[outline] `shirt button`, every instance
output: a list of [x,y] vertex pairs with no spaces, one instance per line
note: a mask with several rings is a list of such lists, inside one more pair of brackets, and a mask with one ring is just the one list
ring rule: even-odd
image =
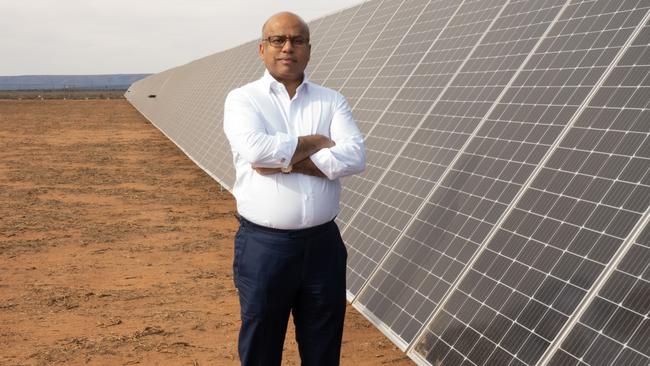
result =
[[283,163],[287,160],[285,158],[281,158],[280,162],[281,161]]

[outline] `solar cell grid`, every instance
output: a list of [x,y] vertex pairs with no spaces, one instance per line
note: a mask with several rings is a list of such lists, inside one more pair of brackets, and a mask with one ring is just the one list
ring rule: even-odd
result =
[[[202,99],[209,95],[217,94],[221,98],[225,98],[224,89],[230,87],[234,87],[243,76],[248,68],[254,61],[253,42],[249,42],[232,50],[231,55],[231,60],[247,60],[233,63],[228,78],[222,80],[223,84],[220,88],[211,88],[203,91],[203,96],[199,97],[196,93],[185,91],[192,90],[198,84],[205,83],[200,79],[208,79],[209,75],[198,72],[195,65],[186,65],[184,72],[185,87],[183,93],[178,97],[181,101],[171,117],[172,123],[179,123],[180,132],[178,134],[180,143],[184,149],[199,165],[204,166],[209,163],[205,159],[205,152],[214,144],[224,139],[217,139],[217,135],[223,135],[220,128],[215,128],[214,120],[208,109],[209,105],[206,100],[200,104],[197,100]],[[222,171],[217,170],[217,174],[223,177],[222,180],[227,181],[231,177],[222,176]],[[212,113],[222,116],[222,106]],[[209,140],[210,131],[214,132]]]
[[[191,92],[198,80],[196,71],[192,64],[185,65],[179,70],[181,74],[177,78],[183,85],[174,85],[174,90],[178,90],[173,98],[176,100],[175,107],[168,115],[169,124],[175,124],[177,129],[175,133],[177,137],[177,142],[195,161],[201,157],[200,151],[207,142],[206,140],[201,141],[201,136],[204,132],[204,124],[210,122],[205,120],[201,120],[197,118],[197,108],[196,95]],[[243,55],[246,45],[242,45],[225,52],[228,59],[234,59]],[[234,72],[221,79],[222,85],[230,85],[236,74]],[[235,64],[236,69],[230,71],[241,71],[242,67],[241,63]],[[222,87],[215,89],[222,90]]]
[[[149,105],[152,109],[153,116],[159,121],[164,121],[167,116],[163,112],[174,108],[166,103],[172,100],[173,88],[178,81],[180,73],[178,66],[177,68],[171,69],[169,73],[162,83],[159,83],[155,86],[151,86],[151,89],[144,90],[145,101],[149,102]],[[149,98],[150,95],[156,95],[156,98]]]
[[196,112],[197,104],[195,98],[194,86],[197,80],[195,64],[189,63],[179,70],[177,78],[179,85],[174,89],[178,91],[174,98],[181,101],[177,107],[171,111],[171,113],[167,119],[167,125],[170,126],[174,125],[178,130],[183,142],[189,142],[183,145],[185,149],[190,155],[195,156],[201,147],[196,139],[199,135],[197,130],[201,129],[204,126],[196,125],[195,127],[194,123],[197,119]]
[[[261,60],[257,57],[257,47],[258,41],[253,41],[246,44],[241,54],[237,54],[237,60],[246,60],[243,62],[238,62],[242,65],[238,72],[232,73],[239,76],[231,80],[229,84],[221,87],[219,95],[215,95],[210,99],[215,101],[214,109],[211,118],[206,118],[211,128],[211,137],[208,139],[209,143],[208,148],[201,158],[202,164],[211,171],[217,172],[217,175],[227,186],[232,187],[235,181],[235,172],[231,159],[215,159],[214,156],[231,156],[230,146],[224,133],[222,124],[217,122],[223,120],[223,109],[224,105],[223,101],[230,90],[243,85],[261,77],[264,69]],[[233,62],[233,66],[239,63]]]
[[[459,150],[465,150],[443,183],[443,187],[450,187],[459,196],[457,213],[468,217],[467,226],[459,229],[459,234],[479,242],[503,212],[513,197],[509,195],[483,197],[491,187],[500,184],[521,185],[533,168],[521,169],[525,163],[516,161],[510,153],[528,142],[512,140],[510,150],[501,149],[502,144],[494,142],[501,137],[491,129],[481,129],[472,136],[479,123],[515,74],[521,64],[559,12],[565,1],[543,0],[510,2],[449,86],[408,145],[362,210],[372,215],[379,212],[391,212],[401,209],[410,221]],[[440,247],[451,244],[450,235],[434,235],[417,242],[404,240],[392,250],[357,301],[408,343],[433,311],[439,300],[463,267],[451,261],[463,247],[458,239],[440,258]],[[412,208],[403,205],[387,206],[391,202],[409,202],[413,202]],[[471,136],[471,141],[466,149],[464,145]],[[475,229],[473,236],[464,232]],[[439,206],[444,203],[444,198],[440,196]],[[445,188],[444,196],[452,196]],[[398,226],[400,233],[406,227]]]
[[[328,15],[308,23],[310,30],[310,43],[312,48],[311,59],[316,61],[320,55],[323,54],[320,45],[321,41],[330,35],[328,33],[339,12],[336,13]],[[310,69],[310,65],[309,64],[306,71],[309,75]]]
[[[589,112],[580,115],[502,224],[433,320],[414,350],[431,362],[441,359],[444,365],[455,365],[467,360],[473,364],[534,364],[540,359],[633,228],[647,208],[650,198],[647,185],[621,173],[634,167],[637,176],[646,176],[650,165],[639,164],[633,149],[617,150],[618,144],[601,145],[597,151],[592,141],[611,141],[611,130],[600,130],[585,126],[591,122]],[[585,76],[591,69],[604,69],[610,64],[638,25],[631,21],[621,28],[607,20],[616,17],[607,1],[573,2],[565,13],[567,17],[556,24],[560,29],[549,34],[549,41],[542,44],[541,53],[529,63],[537,68],[544,66],[547,78],[528,78],[510,93],[513,103],[550,104],[560,102],[557,92],[563,95],[562,106],[578,99],[574,96],[584,93],[584,83],[571,87],[567,80],[589,81]],[[619,11],[638,22],[646,15],[648,3],[620,4]],[[537,94],[526,85],[532,81],[545,80],[565,80],[564,87],[549,86],[556,94],[546,91]],[[558,57],[560,53],[572,50],[595,50],[595,44],[601,45],[596,57],[586,57],[587,51],[580,58]],[[646,191],[645,197],[633,207],[624,205],[634,190]],[[582,29],[590,29],[589,33],[571,33],[565,36],[564,31],[574,32],[577,28],[565,26],[578,16]],[[600,88],[589,105],[600,106],[608,91]],[[626,197],[615,204],[605,199],[615,193]],[[590,162],[595,158],[602,163],[596,170]],[[622,193],[620,180],[629,184]],[[549,52],[555,56],[543,62]],[[563,68],[570,68],[572,73],[563,73]],[[562,47],[555,46],[555,41],[561,41]],[[525,98],[519,93],[526,88]],[[607,33],[607,42],[600,38]],[[560,79],[555,73],[566,76]],[[585,44],[583,39],[593,39]],[[588,37],[593,32],[597,37]]]
[[333,43],[329,50],[316,62],[316,66],[310,69],[309,79],[321,86],[333,68],[335,69],[342,56],[350,46],[354,40],[359,34],[363,27],[374,13],[381,1],[373,1],[365,2],[360,5],[355,7],[353,15],[349,18],[348,22],[345,26],[340,28],[336,33],[328,35],[328,38],[333,38]]
[[[353,177],[345,183],[359,195],[357,201],[352,201],[350,196],[345,198],[352,209],[356,202],[363,203],[375,184],[382,178],[384,171],[398,154],[413,132],[433,101],[430,94],[425,94],[411,100],[404,99],[408,96],[401,94],[402,86],[412,77],[421,77],[416,68],[436,41],[438,36],[443,37],[440,32],[453,18],[454,13],[459,12],[468,16],[472,20],[481,12],[473,7],[471,3],[464,8],[453,2],[440,2],[438,8],[438,15],[434,20],[425,40],[420,37],[420,33],[407,33],[400,48],[392,55],[381,72],[383,78],[374,81],[364,96],[371,98],[375,96],[379,97],[392,85],[393,95],[387,94],[391,98],[386,100],[387,107],[366,135],[366,154],[368,163],[363,176]],[[385,253],[387,249],[386,244],[379,240],[366,240],[376,235],[381,238],[399,235],[398,229],[387,226],[381,227],[378,222],[369,221],[358,215],[357,225],[346,225],[343,230],[346,243],[348,247],[348,290],[354,295],[367,279],[377,262]],[[451,49],[446,49],[442,43],[436,50],[439,56],[436,60],[442,65],[437,83],[430,86],[440,91],[472,47],[464,47],[459,50],[457,44],[445,43]],[[486,2],[482,12],[489,14],[500,9],[492,2]],[[444,42],[454,37],[459,37],[458,31],[462,28],[454,27],[448,32]],[[485,29],[476,29],[473,21],[466,29],[473,35]],[[372,254],[359,249],[359,245],[373,247]],[[347,217],[343,214],[340,222],[344,224]],[[384,213],[391,215],[398,212],[392,211]],[[501,5],[503,0],[495,0]]]
[[[359,99],[376,76],[388,57],[398,44],[412,23],[414,18],[418,16],[425,2],[421,0],[384,0],[378,11],[369,24],[367,31],[360,35],[360,41],[372,36],[370,43],[360,43],[358,48],[351,49],[350,52],[362,51],[362,56],[355,66],[354,71],[350,70],[340,90],[346,97],[354,110],[359,111],[355,107]],[[331,71],[333,75],[347,69],[344,64]]]
[[[222,141],[223,137],[222,129],[218,123],[214,123],[215,116],[222,119],[223,108],[222,103],[213,103],[217,100],[222,100],[225,98],[224,87],[216,88],[219,73],[213,68],[214,63],[208,58],[204,58],[201,63],[194,66],[190,72],[195,76],[190,81],[194,86],[194,92],[190,97],[192,101],[192,120],[188,120],[188,124],[195,127],[191,128],[199,133],[195,144],[199,146],[194,153],[198,160],[206,164],[205,155],[211,146]],[[255,53],[253,47],[250,52],[246,52],[244,48],[241,52],[245,55],[250,55],[246,58],[254,59]],[[219,175],[225,178],[221,171],[217,171]],[[253,46],[250,42],[245,45]],[[241,70],[240,75],[246,70]]]
[[158,128],[172,136],[178,136],[181,130],[182,121],[173,122],[171,116],[179,106],[181,104],[172,103],[172,101],[179,101],[179,97],[183,91],[184,81],[184,74],[183,67],[177,67],[165,82],[163,87],[157,91],[146,91],[149,95],[153,94],[157,97],[149,99],[155,106],[157,116],[155,118]]
[[[393,96],[398,92],[399,87],[388,87],[396,76],[387,73],[384,68],[395,53],[403,52],[399,45],[414,24],[417,18],[427,16],[425,8],[427,2],[423,0],[405,0],[401,5],[384,30],[377,38],[377,42],[368,51],[357,68],[354,75],[349,78],[342,90],[351,105],[354,117],[362,133],[366,135],[370,128],[380,117]],[[378,177],[371,176],[368,172],[361,176],[354,176],[347,178],[341,196],[341,211],[336,219],[341,226],[346,224],[352,214],[358,207],[367,191],[361,189]],[[450,16],[444,10],[436,12],[436,8],[429,4],[428,10],[435,13],[438,17],[443,16],[442,20],[429,14],[431,30],[439,32]],[[433,2],[438,5],[444,2],[439,0]],[[398,76],[404,79],[407,75]],[[456,0],[452,4],[459,4]]]
[[[561,345],[561,349],[554,354],[551,363],[561,365],[592,365],[608,364],[644,366],[650,364],[650,322],[648,318],[650,310],[650,225],[646,227],[627,252]],[[594,147],[594,151],[600,151],[606,146],[614,147],[615,154],[625,151],[628,155],[633,154],[639,159],[634,168],[648,166],[650,157],[650,149],[648,109],[650,100],[647,96],[650,89],[650,57],[648,57],[650,28],[646,25],[621,60],[599,92],[600,96],[585,111],[589,117],[582,119],[578,126],[601,132],[601,137]],[[629,182],[615,181],[601,202],[639,212],[647,203],[647,197],[650,193],[647,180],[644,185],[631,186]],[[632,178],[631,174],[623,169],[619,176]],[[605,136],[602,131],[609,131]]]
[[587,366],[606,365],[647,366],[650,362],[650,320],[648,316],[650,309],[650,225],[644,231],[635,243],[631,246],[619,265],[578,322],[571,331],[551,360],[549,364],[566,366],[573,365]]
[[[344,54],[341,55],[335,67],[330,68],[329,72],[323,83],[324,86],[337,90],[341,90],[349,77],[357,73],[357,68],[368,52],[375,46],[375,42],[380,41],[378,37],[387,26],[395,15],[403,0],[383,0],[378,1],[373,13],[349,45]],[[346,97],[352,106],[356,101],[351,95]]]
[[335,46],[336,42],[340,35],[342,30],[345,29],[357,11],[360,9],[361,5],[355,6],[328,16],[324,19],[319,28],[320,37],[312,43],[311,59],[305,72],[309,75],[311,80],[317,80],[312,78],[312,75],[318,75],[318,70],[320,62],[326,57],[331,48]]
[[150,76],[136,82],[130,86],[125,96],[138,110],[141,113],[149,119],[153,121],[157,120],[159,116],[156,112],[160,109],[155,107],[155,99],[148,97],[153,94],[158,95],[164,87],[167,80],[171,77],[175,70],[174,68]]

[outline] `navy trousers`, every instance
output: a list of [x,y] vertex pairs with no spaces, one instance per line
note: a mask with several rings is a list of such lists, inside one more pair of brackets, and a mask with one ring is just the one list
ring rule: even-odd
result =
[[235,284],[239,292],[242,323],[239,336],[238,350],[242,366],[281,366],[282,352],[289,315],[293,314],[300,357],[303,366],[338,366],[346,304],[345,291],[345,277],[347,253],[337,225],[333,222],[302,230],[284,230],[262,227],[239,216],[240,227],[236,235],[233,267]]

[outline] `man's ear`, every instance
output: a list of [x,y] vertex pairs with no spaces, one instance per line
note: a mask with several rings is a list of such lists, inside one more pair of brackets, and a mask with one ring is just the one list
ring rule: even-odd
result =
[[263,61],[264,53],[264,46],[263,42],[260,42],[259,45],[259,55],[260,59],[262,59]]

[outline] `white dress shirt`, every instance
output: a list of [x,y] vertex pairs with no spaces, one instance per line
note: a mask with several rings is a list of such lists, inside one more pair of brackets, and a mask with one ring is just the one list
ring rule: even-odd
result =
[[[339,213],[340,177],[362,172],[365,167],[365,156],[363,138],[353,119],[349,105],[344,97],[337,91],[309,82],[306,76],[291,100],[284,85],[274,79],[267,70],[262,78],[231,91],[226,98],[224,109],[224,130],[231,146],[236,172],[236,180],[233,190],[239,214],[248,220],[260,225],[281,229],[301,229],[323,224],[333,219]],[[298,173],[263,175],[256,172],[251,166],[275,168],[288,167],[296,149],[299,136],[314,134],[327,136],[337,144],[330,148],[321,149],[309,158],[328,178],[322,178]]]

